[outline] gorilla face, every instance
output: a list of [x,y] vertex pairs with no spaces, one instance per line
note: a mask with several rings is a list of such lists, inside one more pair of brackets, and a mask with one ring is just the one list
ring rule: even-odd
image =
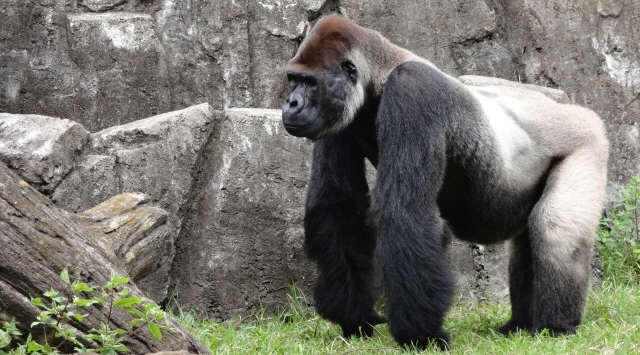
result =
[[339,132],[350,124],[361,102],[354,103],[354,98],[360,97],[357,82],[357,70],[351,61],[343,61],[340,68],[310,71],[292,70],[287,70],[287,76],[291,90],[282,107],[282,117],[284,126],[288,133],[300,137],[304,137],[314,140],[318,139],[325,135]]

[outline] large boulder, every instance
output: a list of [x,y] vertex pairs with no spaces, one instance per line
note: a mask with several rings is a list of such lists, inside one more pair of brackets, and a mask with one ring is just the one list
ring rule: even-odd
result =
[[[92,134],[76,168],[59,185],[52,194],[52,200],[60,207],[73,212],[83,211],[116,194],[126,192],[142,192],[150,196],[151,202],[169,212],[167,224],[170,232],[172,242],[179,234],[185,213],[191,202],[193,185],[198,174],[203,155],[203,148],[209,139],[216,119],[220,114],[212,110],[208,104],[202,104],[182,110],[167,113],[119,126],[115,126]],[[140,282],[140,287],[156,301],[162,301],[167,295],[169,262],[167,264]],[[158,260],[158,264],[165,265],[166,260]],[[165,257],[172,258],[173,254],[171,250]],[[173,242],[168,247],[173,249]]]
[[0,160],[13,169],[26,181],[44,193],[51,193],[69,172],[74,168],[76,161],[90,135],[81,124],[68,120],[38,115],[16,115],[4,113],[0,113]]
[[177,303],[187,310],[221,319],[248,314],[262,306],[284,305],[290,285],[294,284],[306,292],[314,279],[314,267],[303,253],[303,210],[307,181],[310,170],[311,142],[288,135],[281,125],[281,113],[277,110],[245,109],[230,109],[225,112],[224,119],[217,124],[212,138],[205,151],[206,157],[196,187],[193,205],[187,214],[182,231],[176,243],[177,252],[171,272]]

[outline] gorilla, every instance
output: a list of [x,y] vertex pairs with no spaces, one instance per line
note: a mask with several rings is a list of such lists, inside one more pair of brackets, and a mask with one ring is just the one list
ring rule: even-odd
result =
[[[431,62],[391,43],[378,33],[361,27],[336,13],[322,18],[304,39],[295,57],[288,62],[286,72],[291,91],[282,107],[282,123],[289,134],[314,140],[312,168],[308,187],[304,222],[306,254],[317,263],[319,274],[314,290],[315,307],[321,316],[340,325],[345,336],[372,335],[374,325],[387,321],[391,334],[399,344],[424,347],[431,343],[447,349],[450,335],[443,329],[443,320],[454,296],[454,280],[445,251],[453,236],[472,243],[489,244],[510,240],[509,285],[512,316],[498,331],[506,335],[523,329],[534,335],[546,328],[551,335],[572,334],[581,322],[586,303],[590,272],[590,257],[605,197],[608,143],[602,121],[593,111],[577,106],[558,103],[540,93],[517,87],[492,86],[470,87],[437,69]],[[381,268],[386,319],[374,310],[377,294],[374,289],[374,255]],[[365,176],[365,157],[378,169],[375,187],[370,193]]]

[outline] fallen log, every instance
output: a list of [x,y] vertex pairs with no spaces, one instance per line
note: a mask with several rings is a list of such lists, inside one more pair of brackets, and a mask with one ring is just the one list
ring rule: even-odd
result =
[[[167,249],[166,214],[162,209],[142,205],[148,198],[141,194],[122,194],[78,215],[74,215],[56,207],[45,197],[0,162],[0,321],[8,321],[15,317],[23,334],[31,333],[36,340],[46,337],[39,327],[31,329],[30,325],[42,311],[30,302],[31,297],[39,297],[52,288],[66,296],[72,296],[71,287],[58,276],[65,266],[72,280],[77,280],[99,287],[104,285],[110,278],[111,272],[137,280],[160,266]],[[208,350],[179,324],[167,317],[166,322],[176,332],[164,332],[162,342],[145,331],[138,332],[124,342],[133,353],[143,354],[152,352],[185,350],[191,353],[206,354]],[[68,325],[83,335],[92,328],[98,329],[105,320],[105,308],[96,305],[83,309],[85,316],[82,322],[72,322]],[[133,316],[125,312],[118,312],[111,315],[113,323],[119,328],[127,329]],[[127,287],[131,294],[143,298],[142,292],[131,282]]]

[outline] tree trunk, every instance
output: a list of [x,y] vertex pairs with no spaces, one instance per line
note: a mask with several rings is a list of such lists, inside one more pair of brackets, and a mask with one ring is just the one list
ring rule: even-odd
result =
[[[0,320],[7,321],[15,317],[23,334],[33,333],[35,339],[42,339],[43,335],[40,327],[28,328],[42,310],[30,303],[30,297],[41,297],[44,292],[52,288],[67,296],[72,295],[72,289],[58,277],[63,268],[67,267],[71,280],[79,280],[93,286],[101,287],[109,280],[111,271],[136,281],[157,268],[168,258],[167,253],[171,242],[165,226],[166,212],[157,208],[139,205],[147,200],[144,194],[125,194],[117,196],[81,214],[74,215],[57,208],[47,199],[0,162]],[[164,332],[161,342],[144,330],[127,339],[126,344],[132,352],[137,354],[171,350],[186,350],[192,353],[205,354],[208,350],[179,324],[167,317],[166,324],[174,328],[176,332]],[[105,307],[92,306],[82,310],[85,315],[83,322],[68,324],[82,334],[106,321]],[[125,312],[112,313],[112,319],[119,328],[127,329],[132,316]],[[134,283],[127,285],[132,295],[144,296]]]

